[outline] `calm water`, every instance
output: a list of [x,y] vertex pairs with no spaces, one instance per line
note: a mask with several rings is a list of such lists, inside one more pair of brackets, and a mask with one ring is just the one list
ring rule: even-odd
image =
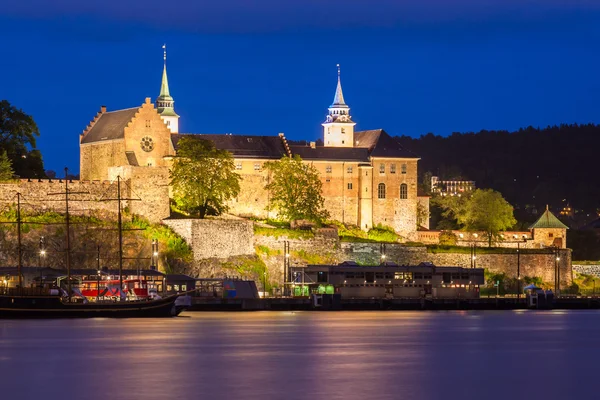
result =
[[600,312],[510,312],[362,312],[322,313],[312,312],[190,313],[172,320],[97,320],[0,321],[0,399],[100,400],[207,399],[511,399],[537,398],[554,399],[598,398],[597,379],[600,366]]

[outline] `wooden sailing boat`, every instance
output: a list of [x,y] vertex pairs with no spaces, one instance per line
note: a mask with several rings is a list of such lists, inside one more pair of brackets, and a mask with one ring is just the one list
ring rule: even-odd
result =
[[[67,279],[67,293],[65,297],[60,289],[23,288],[22,284],[21,197],[20,193],[17,194],[17,239],[19,287],[15,288],[1,288],[0,293],[0,318],[91,318],[95,317],[112,318],[172,317],[180,314],[188,306],[179,300],[180,294],[152,300],[125,301],[101,303],[76,302],[72,301],[70,239],[69,196],[68,179],[65,177],[65,197],[66,211],[65,215],[66,229],[66,257]],[[122,273],[123,246],[120,183],[120,177],[117,177],[118,226],[119,236],[119,287],[122,291],[123,284]],[[67,171],[65,167],[65,174],[67,177]]]

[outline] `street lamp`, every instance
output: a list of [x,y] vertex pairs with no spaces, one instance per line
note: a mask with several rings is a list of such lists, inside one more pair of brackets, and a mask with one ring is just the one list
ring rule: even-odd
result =
[[266,294],[267,292],[266,287],[266,283],[267,271],[265,270],[263,274],[263,298],[266,298]]
[[44,236],[41,236],[39,242],[39,252],[38,263],[40,270],[40,287],[43,287],[43,271],[42,273],[43,268],[43,264],[42,260],[46,255],[45,244],[45,240]]
[[101,271],[99,268],[97,271],[97,291],[96,302],[99,302],[100,284],[100,277]]

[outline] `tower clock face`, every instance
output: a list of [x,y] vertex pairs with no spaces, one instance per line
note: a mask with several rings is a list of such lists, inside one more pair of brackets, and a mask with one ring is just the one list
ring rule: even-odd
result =
[[146,137],[143,137],[140,144],[143,151],[147,152],[151,152],[152,151],[154,147],[154,143],[152,138],[148,136],[144,136]]

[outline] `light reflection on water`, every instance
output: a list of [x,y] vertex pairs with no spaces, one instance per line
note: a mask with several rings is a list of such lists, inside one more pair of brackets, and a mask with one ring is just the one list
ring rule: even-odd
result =
[[0,321],[0,399],[83,399],[87,400],[224,399],[499,399],[534,397],[570,399],[579,396],[594,398],[597,391],[592,389],[600,351],[600,312],[591,311],[557,312],[509,312],[299,312],[189,313],[181,318],[162,320],[65,320]]

